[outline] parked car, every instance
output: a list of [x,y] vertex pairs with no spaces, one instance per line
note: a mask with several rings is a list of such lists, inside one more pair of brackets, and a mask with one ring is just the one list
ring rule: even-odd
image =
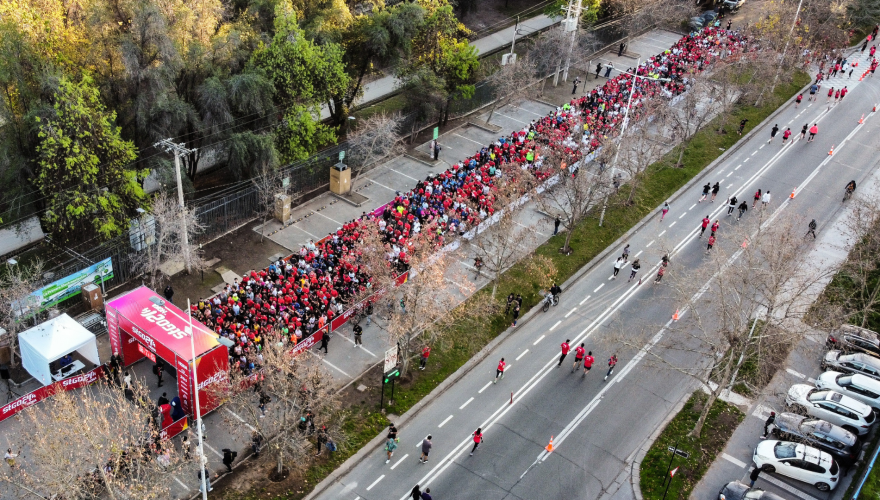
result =
[[806,384],[795,384],[788,391],[785,402],[787,406],[793,408],[795,412],[804,414],[827,421],[860,436],[866,434],[875,420],[875,415],[871,408],[863,403],[835,391],[819,389]]
[[856,435],[838,426],[824,420],[804,416],[788,412],[778,414],[775,419],[773,433],[780,439],[791,441],[800,442],[831,454],[838,462],[844,465],[851,465],[857,459],[860,449],[860,445]]
[[765,491],[759,488],[749,488],[748,485],[738,481],[732,481],[724,486],[719,493],[719,500],[785,500],[784,498],[774,493]]
[[867,376],[876,380],[880,380],[880,359],[863,353],[846,354],[839,350],[830,350],[825,356],[822,362],[822,369],[848,373],[859,374]]
[[856,374],[847,374],[834,371],[827,371],[820,375],[816,382],[816,386],[821,389],[829,389],[840,393],[862,402],[876,410],[880,410],[880,382],[864,375]]
[[718,12],[711,10],[705,12],[698,16],[692,17],[690,21],[689,26],[694,30],[698,30],[710,25],[718,16]]
[[830,491],[836,488],[839,479],[840,467],[829,454],[817,449],[801,444],[792,442],[771,440],[765,440],[758,444],[753,455],[753,461],[762,471],[770,473],[774,472],[803,482],[811,484],[821,491]]
[[880,357],[880,335],[873,331],[852,325],[843,325],[828,335],[826,342],[826,347],[841,350],[848,354],[858,352],[863,352],[872,356]]
[[746,0],[724,0],[722,4],[725,8],[726,7],[732,11],[736,11],[744,4]]

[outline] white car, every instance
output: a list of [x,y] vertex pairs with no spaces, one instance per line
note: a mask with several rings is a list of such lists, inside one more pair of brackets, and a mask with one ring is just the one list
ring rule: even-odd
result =
[[880,409],[880,381],[875,380],[866,376],[858,374],[847,374],[834,371],[827,371],[820,375],[816,382],[817,388],[832,390],[852,398],[876,409]]
[[757,467],[764,472],[772,473],[774,472],[813,485],[821,491],[831,491],[837,487],[840,472],[840,468],[829,454],[802,444],[791,442],[772,440],[763,440],[757,447],[753,455],[753,460]]
[[819,389],[806,384],[795,384],[789,390],[786,396],[786,405],[795,409],[797,413],[805,414],[822,419],[858,435],[865,435],[875,421],[875,415],[870,407],[849,397],[834,391]]

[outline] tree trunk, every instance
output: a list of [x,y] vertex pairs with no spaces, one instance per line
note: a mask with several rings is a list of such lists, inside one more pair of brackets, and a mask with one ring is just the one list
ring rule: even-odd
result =
[[694,427],[688,435],[692,437],[699,437],[712,406],[717,398],[717,393],[722,389],[722,385],[719,384],[718,388],[710,393],[701,413]]
[[494,301],[495,295],[496,297],[497,285],[497,275],[496,273],[496,277],[492,282],[492,288],[491,297]]
[[683,157],[685,149],[686,149],[686,144],[683,140],[680,146],[680,153],[677,161],[675,165],[676,167],[680,167],[682,164]]
[[572,230],[574,226],[574,225],[570,226],[566,226],[566,236],[563,248],[563,251],[567,253],[571,250],[569,246],[571,237],[572,237]]

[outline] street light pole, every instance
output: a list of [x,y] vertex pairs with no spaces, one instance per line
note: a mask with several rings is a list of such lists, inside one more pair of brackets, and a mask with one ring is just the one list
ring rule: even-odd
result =
[[192,359],[192,373],[195,401],[195,406],[196,422],[198,441],[199,459],[201,474],[201,483],[202,499],[207,500],[207,472],[205,466],[206,459],[204,453],[204,448],[202,430],[202,423],[200,409],[196,364],[195,365],[196,354],[194,344],[194,333],[190,299],[187,297],[187,307],[189,326],[189,331]]
[[774,77],[773,83],[770,91],[773,92],[779,76],[780,69],[789,45],[793,32],[798,20],[800,11],[802,6],[803,0],[800,0],[798,5],[794,19],[791,26],[789,35],[786,41],[786,44],[780,58],[780,64],[777,65],[777,70]]

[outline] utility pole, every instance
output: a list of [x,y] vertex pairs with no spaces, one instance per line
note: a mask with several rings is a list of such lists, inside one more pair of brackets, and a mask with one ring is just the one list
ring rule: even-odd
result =
[[196,149],[187,149],[183,143],[177,144],[173,143],[171,139],[164,139],[153,145],[156,147],[164,149],[166,152],[174,154],[175,166],[181,221],[181,236],[184,249],[185,266],[188,274],[191,272],[191,265],[189,257],[190,253],[188,237],[188,231],[186,225],[186,221],[184,197],[180,169],[180,160],[181,156],[194,153]]
[[[567,81],[571,61],[571,57],[579,28],[582,9],[582,0],[570,0],[566,11],[566,18],[563,22],[562,26],[565,33],[571,33],[571,38],[563,71],[563,81]],[[558,85],[558,69],[554,79],[554,86]]]
[[519,16],[517,16],[515,27],[513,34],[510,52],[512,55],[514,52],[514,50],[516,37],[518,30]]

